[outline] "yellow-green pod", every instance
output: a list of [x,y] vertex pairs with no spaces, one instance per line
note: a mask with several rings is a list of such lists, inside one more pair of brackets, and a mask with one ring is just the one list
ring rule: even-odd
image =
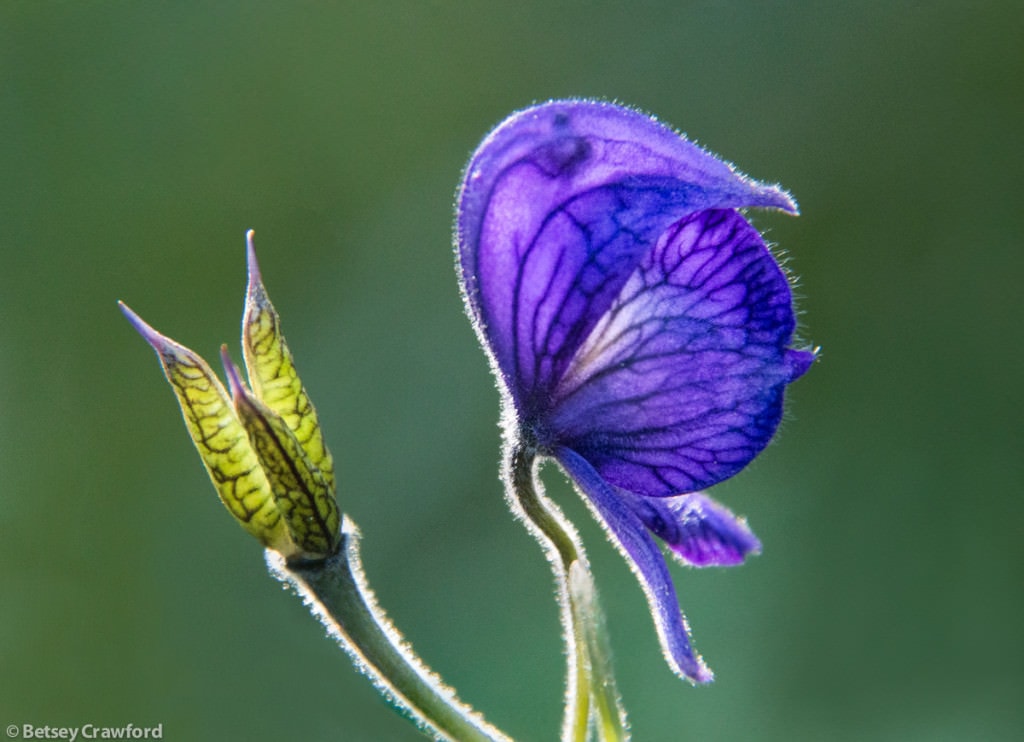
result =
[[281,331],[280,319],[269,298],[262,282],[253,244],[253,233],[251,229],[247,234],[248,285],[242,327],[242,342],[245,366],[253,393],[266,407],[281,417],[296,438],[312,465],[319,469],[333,492],[335,484],[333,459],[324,441],[315,409],[298,376],[293,359]]
[[288,557],[295,555],[297,549],[292,540],[287,522],[283,519],[261,461],[223,386],[203,359],[194,352],[156,331],[124,304],[120,303],[121,309],[131,323],[156,352],[166,376],[176,395],[189,433],[222,502],[245,529],[264,544]]
[[221,354],[236,412],[258,457],[272,489],[277,506],[302,559],[322,559],[335,553],[340,542],[340,516],[332,487],[319,468],[313,465],[299,440],[281,417],[255,397],[244,385],[239,372],[228,356],[226,347],[222,347]]

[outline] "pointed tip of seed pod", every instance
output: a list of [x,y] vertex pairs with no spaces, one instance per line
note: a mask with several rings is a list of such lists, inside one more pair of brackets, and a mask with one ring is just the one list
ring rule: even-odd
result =
[[121,311],[131,324],[147,342],[157,350],[167,345],[168,339],[147,323],[137,314],[122,301],[118,300],[118,305]]
[[247,254],[247,262],[250,292],[255,287],[261,284],[261,277],[254,246],[254,230],[250,229],[246,232]]
[[231,396],[236,399],[244,395],[245,389],[244,382],[242,381],[240,371],[231,358],[226,344],[222,344],[220,350],[221,361],[224,368]]

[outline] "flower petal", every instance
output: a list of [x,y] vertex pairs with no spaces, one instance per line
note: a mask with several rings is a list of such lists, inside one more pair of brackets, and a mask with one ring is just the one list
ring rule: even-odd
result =
[[608,483],[604,481],[585,459],[571,449],[559,448],[553,453],[556,459],[584,494],[639,581],[647,599],[666,661],[674,672],[696,683],[709,682],[714,677],[690,644],[688,626],[678,604],[673,584],[662,552],[649,534],[647,528],[637,515]]
[[734,210],[707,210],[680,221],[646,254],[607,312],[579,350],[555,394],[554,408],[547,422],[554,440],[579,452],[611,484],[642,495],[664,497],[708,487],[738,472],[765,447],[780,422],[784,387],[808,368],[814,353],[787,349],[795,324],[788,281],[757,232]]
[[633,511],[653,533],[666,542],[672,551],[683,563],[696,567],[737,565],[743,562],[747,554],[760,553],[761,544],[744,519],[736,516],[725,507],[703,493],[691,493],[665,498],[644,497],[622,490],[618,490],[620,497],[627,501]]
[[588,101],[553,101],[521,112],[506,120],[483,142],[468,165],[460,193],[457,230],[460,271],[467,305],[482,340],[489,348],[522,417],[541,415],[547,408],[548,396],[586,337],[617,296],[627,279],[664,230],[688,214],[709,208],[754,206],[771,207],[796,212],[794,201],[780,189],[756,183],[649,116],[611,104]]

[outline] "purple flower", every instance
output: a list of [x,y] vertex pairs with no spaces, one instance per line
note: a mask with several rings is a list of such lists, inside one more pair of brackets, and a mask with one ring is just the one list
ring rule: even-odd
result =
[[736,474],[766,446],[781,420],[784,387],[804,373],[814,360],[814,351],[790,349],[795,321],[787,278],[757,232],[736,209],[761,206],[796,213],[796,203],[780,188],[755,182],[650,117],[613,104],[576,100],[545,103],[513,115],[488,136],[470,160],[459,196],[457,230],[459,270],[468,311],[499,379],[508,434],[514,445],[537,456],[553,457],[575,482],[635,572],[647,596],[665,654],[673,670],[699,683],[712,676],[692,647],[664,557],[652,534],[664,541],[678,559],[693,566],[736,565],[761,546],[744,521],[699,491]]

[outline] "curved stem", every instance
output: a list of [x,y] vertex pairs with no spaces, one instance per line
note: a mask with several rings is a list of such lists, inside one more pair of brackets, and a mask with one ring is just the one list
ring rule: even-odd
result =
[[364,576],[358,550],[359,532],[353,522],[345,516],[342,528],[342,544],[338,554],[322,562],[311,565],[290,565],[275,551],[267,549],[266,559],[270,572],[296,592],[354,662],[358,670],[367,676],[390,703],[414,722],[421,730],[435,738],[463,742],[489,742],[511,739],[484,720],[482,716],[460,701],[454,692],[417,657],[377,604]]
[[536,452],[519,445],[509,445],[504,458],[503,475],[510,504],[517,513],[524,517],[528,528],[545,549],[554,573],[568,660],[567,680],[562,739],[566,742],[584,742],[588,737],[591,717],[594,716],[598,740],[628,740],[626,719],[612,672],[605,636],[604,623],[586,556],[577,532],[555,504],[545,497],[536,476]]

